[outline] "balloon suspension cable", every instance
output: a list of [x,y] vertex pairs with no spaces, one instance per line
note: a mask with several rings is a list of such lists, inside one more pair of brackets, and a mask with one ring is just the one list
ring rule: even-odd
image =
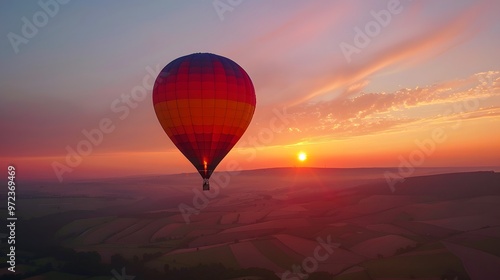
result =
[[208,178],[204,178],[203,181],[203,191],[208,191],[210,189],[209,180]]

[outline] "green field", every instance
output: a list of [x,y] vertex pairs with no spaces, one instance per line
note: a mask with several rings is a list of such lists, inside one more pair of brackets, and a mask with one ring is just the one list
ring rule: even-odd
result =
[[500,258],[500,240],[492,237],[486,237],[483,239],[477,240],[464,242],[460,242],[465,246],[466,246],[477,249],[496,256]]
[[171,268],[182,268],[191,267],[195,266],[199,264],[215,264],[219,263],[223,264],[226,268],[239,268],[239,264],[237,263],[236,259],[228,245],[221,246],[195,251],[183,253],[166,255],[160,257],[148,263],[148,266],[155,268],[159,270],[163,270],[164,264],[169,264]]
[[387,278],[394,277],[409,278],[414,277],[418,278],[431,277],[439,277],[448,271],[454,271],[458,274],[467,277],[467,274],[459,258],[450,253],[437,253],[439,254],[423,255],[399,256],[388,258],[372,260],[362,264],[372,278]]
[[[43,280],[47,279],[54,280],[75,280],[88,279],[87,277],[76,275],[61,272],[57,272],[53,271],[52,272],[48,272],[44,274],[28,278],[25,280]],[[93,279],[96,280],[101,278],[96,278],[98,279]]]
[[369,277],[366,271],[359,271],[355,272],[339,275],[333,278],[333,280],[371,280],[373,279]]
[[100,225],[104,223],[112,221],[116,217],[99,217],[97,218],[79,219],[69,223],[57,231],[56,236],[62,238],[66,237],[80,234],[85,231],[91,229],[92,227]]
[[262,239],[260,240],[256,240],[252,241],[253,245],[265,256],[270,260],[279,266],[283,268],[288,268],[295,264],[302,262],[303,257],[295,253],[291,252],[286,252],[281,249],[277,244],[278,240],[272,239]]

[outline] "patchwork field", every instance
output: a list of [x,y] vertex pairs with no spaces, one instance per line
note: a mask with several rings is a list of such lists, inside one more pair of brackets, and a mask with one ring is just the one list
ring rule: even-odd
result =
[[[191,268],[200,265],[222,264],[226,268],[238,269],[256,267],[267,269],[279,276],[285,271],[308,264],[314,264],[314,270],[328,272],[332,279],[442,279],[451,275],[460,279],[484,280],[500,266],[500,173],[482,172],[432,175],[432,170],[420,169],[415,173],[426,176],[409,178],[392,193],[382,176],[383,169],[366,169],[352,170],[291,168],[287,169],[246,171],[231,177],[231,184],[217,195],[204,197],[202,192],[192,189],[199,186],[195,173],[149,178],[110,179],[101,187],[91,182],[81,183],[73,189],[66,189],[57,197],[53,197],[56,188],[31,186],[23,190],[28,198],[19,204],[27,207],[22,211],[27,223],[38,230],[42,224],[42,237],[82,252],[96,251],[106,263],[113,255],[120,254],[126,258],[143,260],[146,266],[162,272],[166,264],[171,269]],[[476,196],[472,190],[479,188],[473,183],[475,178],[483,183]],[[178,207],[182,204],[192,207],[190,212],[181,212]],[[322,188],[313,188],[311,184],[321,184]],[[93,198],[90,194],[95,191],[100,196]],[[485,265],[495,266],[490,270],[485,270]],[[327,239],[331,252],[324,246]],[[47,261],[38,260],[37,266]],[[55,274],[48,277],[64,277]]]

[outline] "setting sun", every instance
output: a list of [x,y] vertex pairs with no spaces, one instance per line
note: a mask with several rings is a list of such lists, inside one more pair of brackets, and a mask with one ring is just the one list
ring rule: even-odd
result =
[[302,162],[306,160],[307,158],[307,154],[303,152],[300,152],[298,155],[298,160]]

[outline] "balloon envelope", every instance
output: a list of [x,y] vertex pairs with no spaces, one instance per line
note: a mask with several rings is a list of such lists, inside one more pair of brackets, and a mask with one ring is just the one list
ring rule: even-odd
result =
[[256,99],[254,88],[251,80],[247,73],[237,64],[229,59],[218,55],[206,53],[196,53],[178,58],[166,65],[156,79],[153,91],[153,102],[155,111],[159,121],[166,133],[175,145],[194,166],[205,180],[208,190],[208,180],[216,167],[242,136],[249,124],[254,114]]

